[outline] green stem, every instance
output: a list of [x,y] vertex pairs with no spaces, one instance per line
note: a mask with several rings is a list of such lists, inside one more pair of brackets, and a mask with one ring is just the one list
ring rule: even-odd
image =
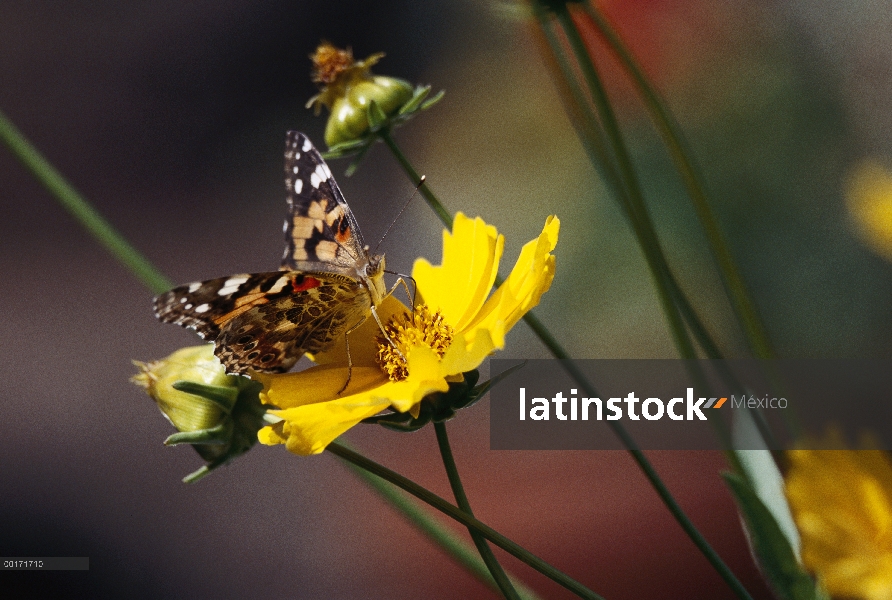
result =
[[[438,545],[470,572],[497,592],[501,591],[487,567],[476,552],[464,541],[449,529],[431,517],[430,513],[419,503],[383,479],[350,462],[345,462],[347,467],[424,533],[438,543]],[[523,600],[540,600],[539,596],[515,577],[508,575]],[[339,445],[352,449],[341,437]]]
[[391,483],[411,494],[469,528],[475,529],[487,539],[530,566],[580,597],[595,600],[603,600],[603,598],[589,589],[475,518],[419,485],[391,470],[334,442],[329,445],[326,450]]
[[659,131],[662,135],[672,158],[683,179],[722,277],[726,293],[729,297],[733,309],[747,337],[751,348],[756,356],[764,359],[771,358],[773,354],[766,331],[726,242],[706,195],[701,176],[695,166],[677,123],[665,103],[644,75],[637,62],[615,31],[597,8],[585,3],[585,14],[601,34],[634,82]]
[[[460,478],[448,438],[445,422],[435,422],[434,424],[438,445],[452,490],[459,508],[467,514],[474,516]],[[505,598],[511,600],[519,600],[518,595],[485,539],[481,534],[472,528],[469,528],[469,532],[480,555]]]
[[[750,599],[748,593],[679,506],[649,461],[625,429],[616,421],[610,421],[609,425],[624,445],[667,508],[691,540],[730,587],[742,598]],[[569,355],[547,328],[532,312],[528,312],[523,319],[540,340],[573,378],[586,392],[591,397],[599,396],[596,389],[575,364]],[[417,174],[405,156],[389,135],[385,141],[412,181],[417,181]],[[429,194],[426,198],[443,222],[451,224],[452,218],[433,193],[428,190]]]
[[587,52],[584,42],[575,27],[566,5],[560,4],[553,9],[581,69],[590,93],[597,108],[613,155],[617,161],[619,173],[627,191],[632,225],[654,279],[661,305],[665,314],[677,348],[682,358],[689,359],[696,358],[696,354],[670,290],[671,289],[662,251],[655,233],[644,225],[649,218],[639,183],[615,115],[599,75]]
[[89,204],[39,152],[21,133],[4,114],[0,111],[0,138],[20,161],[44,186],[63,207],[83,225],[85,229],[137,278],[154,293],[160,293],[171,288],[173,284],[105,220],[94,207]]
[[[394,141],[388,129],[383,129],[378,132],[379,138],[386,144],[408,175],[413,184],[417,185],[421,180],[418,174]],[[452,229],[453,220],[452,216],[439,201],[430,189],[425,181],[418,189],[429,205],[448,229]]]
[[[613,193],[623,214],[635,232],[646,231],[648,235],[656,237],[655,229],[648,214],[637,215],[629,199],[627,190],[614,165],[603,138],[599,123],[590,109],[585,95],[576,82],[575,74],[567,59],[555,34],[546,22],[545,14],[540,12],[539,20],[546,43],[542,49],[544,57],[555,60],[557,69],[564,77],[553,77],[566,110],[591,161]],[[723,359],[722,354],[678,283],[659,246],[656,258],[667,275],[670,292],[684,320],[706,356],[711,359]],[[730,433],[722,420],[711,421],[724,448],[725,456],[736,471],[745,476],[736,453],[732,451]],[[733,375],[719,363],[716,363],[722,378],[732,390],[740,387]],[[699,383],[704,380],[700,372],[691,373]],[[637,229],[631,224],[637,217],[643,217]],[[639,236],[639,243],[643,246],[644,242]]]
[[[565,35],[589,88],[594,103],[597,108],[613,154],[618,163],[619,173],[628,196],[628,210],[632,224],[655,278],[664,308],[683,358],[694,358],[693,347],[684,343],[687,336],[686,329],[683,335],[679,328],[684,328],[674,300],[679,294],[672,291],[678,285],[674,283],[649,218],[639,183],[615,115],[595,66],[564,2],[553,2],[548,6],[554,13]],[[680,523],[717,571],[739,598],[752,598],[733,573],[686,518]],[[539,15],[542,28],[547,30],[544,13],[541,9]],[[694,372],[695,380],[704,380],[701,372]]]

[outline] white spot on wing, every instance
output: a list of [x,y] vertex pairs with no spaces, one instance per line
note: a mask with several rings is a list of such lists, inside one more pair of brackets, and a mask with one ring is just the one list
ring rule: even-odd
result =
[[326,176],[326,178],[330,179],[332,178],[332,174],[327,164],[323,163],[320,166],[323,170]]
[[318,189],[320,184],[323,180],[318,176],[317,172],[315,172],[311,175],[310,180],[310,182],[313,187],[317,189]]
[[299,178],[295,181],[294,185],[294,189],[296,194],[301,194],[303,185],[303,180]]
[[308,152],[312,147],[312,145],[309,139],[305,137],[304,142],[302,149],[304,152]]
[[224,284],[224,286],[238,286],[244,283],[248,280],[249,276],[238,276],[236,277],[232,277],[227,280]]
[[189,293],[193,293],[197,291],[201,286],[201,282],[196,282],[189,285],[188,290]]
[[296,174],[299,172],[299,169],[297,165],[296,164],[293,168],[293,173]]
[[210,305],[206,303],[200,305],[195,308],[195,312],[198,313],[202,313],[206,312],[210,309]]
[[183,307],[187,310],[190,310],[192,308],[192,304],[190,302],[189,304],[187,304]]
[[288,221],[286,220],[283,224],[283,233],[288,231]]

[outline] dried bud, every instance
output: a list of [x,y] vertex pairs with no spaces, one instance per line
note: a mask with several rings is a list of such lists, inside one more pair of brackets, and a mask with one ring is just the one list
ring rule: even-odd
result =
[[362,61],[354,61],[350,50],[341,50],[324,41],[311,58],[313,62],[313,81],[324,85],[319,94],[310,100],[308,107],[313,106],[318,114],[321,105],[332,111],[326,127],[325,141],[330,146],[359,139],[370,127],[368,113],[373,102],[385,116],[392,116],[413,97],[413,88],[408,82],[396,78],[374,75],[369,70],[383,57],[383,53],[375,54]]

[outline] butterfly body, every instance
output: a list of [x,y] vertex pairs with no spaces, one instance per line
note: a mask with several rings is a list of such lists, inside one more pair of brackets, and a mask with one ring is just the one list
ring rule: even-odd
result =
[[387,294],[383,277],[385,257],[371,254],[363,242],[358,226],[327,166],[305,135],[289,131],[285,153],[285,176],[288,216],[285,222],[286,248],[279,271],[251,274],[238,274],[180,286],[155,298],[155,313],[160,320],[193,329],[203,338],[216,342],[215,353],[229,373],[246,374],[251,370],[266,372],[285,372],[305,353],[316,353],[330,348],[368,317]]

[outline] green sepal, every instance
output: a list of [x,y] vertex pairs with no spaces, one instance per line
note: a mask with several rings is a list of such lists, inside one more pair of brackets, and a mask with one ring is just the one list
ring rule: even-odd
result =
[[431,86],[419,86],[414,89],[413,96],[408,101],[401,106],[397,113],[400,116],[411,113],[416,111],[431,91]]
[[239,394],[239,390],[235,388],[205,384],[186,380],[178,380],[171,385],[176,390],[202,397],[218,406],[227,414],[231,413]]
[[185,443],[190,444],[219,445],[228,443],[232,434],[233,425],[231,419],[224,419],[221,423],[214,427],[195,431],[185,432],[179,432],[171,435],[164,441],[164,445],[172,446]]
[[422,104],[419,110],[422,111],[426,110],[430,108],[441,100],[445,96],[445,92],[446,91],[442,90],[433,97],[428,100]]
[[801,566],[797,560],[794,552],[774,517],[743,476],[726,472],[721,474],[730,489],[745,523],[751,547],[769,584],[781,600],[829,600],[829,596],[823,590]]
[[370,149],[374,140],[370,140],[365,146],[361,148],[356,152],[356,156],[351,162],[351,163],[345,171],[345,175],[349,177],[358,169],[360,163]]
[[378,131],[388,121],[387,116],[375,100],[370,100],[367,106],[367,114],[369,130],[373,132]]
[[327,160],[334,159],[349,155],[367,146],[370,142],[370,140],[363,138],[342,142],[331,146],[327,152],[322,153],[323,158]]
[[526,365],[526,361],[513,366],[497,375],[489,380],[474,387],[468,395],[465,403],[455,408],[465,408],[471,406],[481,399],[484,395],[488,393],[490,389],[521,368]]
[[[236,400],[231,411],[218,426],[204,431],[211,434],[202,437],[201,432],[190,432],[199,434],[194,442],[188,440],[188,433],[176,434],[169,437],[168,442],[172,439],[179,443],[189,443],[196,452],[208,463],[183,479],[183,483],[193,483],[251,449],[257,442],[257,431],[266,425],[263,418],[268,408],[260,402],[259,393],[263,388],[262,384],[246,377],[239,377],[237,381],[238,392]],[[222,443],[218,442],[217,431],[221,432]]]

